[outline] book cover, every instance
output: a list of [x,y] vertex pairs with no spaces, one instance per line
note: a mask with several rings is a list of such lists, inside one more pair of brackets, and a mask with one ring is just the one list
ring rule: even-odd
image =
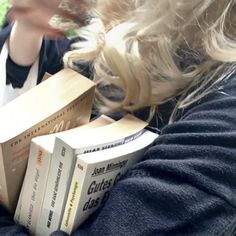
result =
[[27,189],[22,188],[18,202],[17,207],[14,218],[16,222],[22,224],[28,228],[32,234],[36,229],[36,224],[38,219],[38,215],[40,211],[42,204],[44,195],[44,191],[43,191],[46,187],[48,173],[50,165],[55,141],[55,137],[62,137],[72,133],[73,132],[84,132],[89,129],[95,128],[109,124],[115,121],[114,120],[102,114],[101,116],[90,122],[84,125],[62,132],[39,136],[32,139],[30,149],[29,159],[23,185],[27,186]]
[[141,159],[145,151],[158,136],[157,134],[146,130],[142,135],[130,142],[113,148],[94,153],[90,153],[77,155],[77,158],[68,196],[60,229],[69,234],[82,223],[87,219],[89,215],[93,213],[99,206],[105,202],[109,195],[110,190],[127,170]]
[[50,77],[50,79],[46,80],[4,106],[0,108],[0,194],[0,202],[13,213],[15,209],[27,164],[29,152],[30,142],[33,137],[49,133],[65,130],[88,122],[90,117],[92,104],[94,96],[94,92],[95,86],[93,82],[70,69],[65,69]]
[[45,192],[45,196],[42,208],[36,228],[36,235],[48,235],[55,230],[59,229],[62,217],[62,213],[64,209],[67,197],[71,179],[76,159],[76,155],[79,154],[92,152],[96,152],[126,143],[139,136],[147,125],[147,123],[131,115],[126,115],[125,117],[111,124],[94,129],[89,130],[85,133],[75,132],[69,136],[61,138],[56,137],[51,165],[47,185]]

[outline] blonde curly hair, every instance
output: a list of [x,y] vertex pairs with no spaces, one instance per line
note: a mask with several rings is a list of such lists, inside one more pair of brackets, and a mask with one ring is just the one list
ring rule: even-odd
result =
[[[100,0],[96,6],[100,17],[93,19],[91,25],[81,34],[89,40],[83,44],[74,45],[74,50],[67,53],[64,58],[66,65],[72,66],[74,61],[83,60],[93,60],[94,70],[94,78],[98,84],[97,97],[101,108],[121,109],[132,111],[146,106],[155,107],[179,95],[181,98],[176,109],[185,107],[199,99],[210,91],[213,85],[225,78],[234,70],[234,63],[236,59],[236,43],[235,38],[236,18],[236,2],[231,0],[131,0]],[[122,94],[117,101],[107,98],[104,94],[104,89],[110,84],[119,89],[110,89],[108,93],[117,93]]]

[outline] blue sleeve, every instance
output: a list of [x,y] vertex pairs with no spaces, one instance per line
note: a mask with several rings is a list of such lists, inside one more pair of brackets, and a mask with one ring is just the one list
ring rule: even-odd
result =
[[62,39],[54,40],[52,40],[44,39],[41,48],[39,58],[39,66],[38,83],[40,83],[46,71],[50,74],[53,74],[57,72],[63,68],[63,56],[66,51],[70,50],[70,47],[71,41],[65,38]]
[[179,120],[171,125],[166,126],[159,137],[145,155],[143,161],[138,164],[130,171],[126,177],[119,181],[112,191],[110,197],[102,209],[94,215],[72,235],[86,235],[139,236],[147,235],[160,236],[186,236],[235,235],[236,229],[236,131],[236,81],[234,77],[223,90],[210,94],[199,103],[186,109]]
[[1,206],[0,207],[0,236],[22,236],[29,235],[28,231],[24,226],[15,224],[13,220],[13,217],[8,213],[6,209]]
[[[39,70],[38,83],[40,83],[46,71],[50,74],[54,74],[63,68],[63,56],[65,52],[69,51],[72,43],[76,41],[81,41],[85,39],[80,38],[71,40],[65,39],[67,38],[64,38],[55,40],[44,39],[43,41],[40,53],[39,60]],[[89,63],[83,62],[85,63],[80,63],[76,64],[76,67],[79,73],[83,74],[84,76],[89,77],[91,73],[90,68],[91,67]]]

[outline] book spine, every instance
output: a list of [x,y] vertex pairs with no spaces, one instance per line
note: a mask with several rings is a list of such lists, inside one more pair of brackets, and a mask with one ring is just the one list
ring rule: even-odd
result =
[[71,183],[71,188],[69,193],[68,198],[63,217],[60,229],[70,235],[77,227],[81,224],[102,204],[106,201],[109,195],[111,189],[128,169],[128,160],[120,160],[122,164],[121,168],[115,170],[107,173],[96,176],[92,176],[93,170],[99,171],[103,170],[107,163],[106,164],[102,163],[92,164],[88,165],[78,158]]
[[22,204],[22,199],[24,188],[24,180],[21,188],[21,191],[19,196],[16,209],[14,215],[14,220],[16,223],[20,223],[20,215]]
[[82,189],[83,189],[83,185],[86,175],[87,164],[82,162],[81,160],[77,159],[73,173],[73,177],[72,178],[68,196],[61,224],[60,229],[61,230],[69,234],[70,236],[73,227],[74,219],[77,209],[78,204],[79,206],[79,201]]
[[7,205],[9,203],[8,200],[8,193],[6,183],[6,176],[4,162],[4,157],[2,147],[3,149],[3,144],[0,144],[0,204]]
[[[73,150],[69,145],[64,142],[60,138],[56,138],[53,154],[53,161],[50,168],[47,186],[46,188],[44,201],[36,229],[36,233],[43,236],[51,233],[56,230],[58,230],[61,224],[62,217],[63,217],[62,213],[65,207],[72,176],[72,171],[73,171],[76,159],[75,157],[77,154],[88,153],[106,149],[124,144],[138,137],[142,134],[143,130],[132,135],[111,141],[111,142],[102,143],[95,145],[90,144],[86,146]],[[57,197],[58,194],[61,197]]]
[[71,170],[74,165],[75,159],[73,153],[73,149],[68,145],[58,139],[53,152],[52,156],[52,160],[50,168],[43,202],[40,214],[39,215],[37,224],[36,229],[36,235],[43,236],[48,235],[59,228],[59,226],[63,209],[64,209],[65,199],[67,197],[69,184],[71,179]]
[[[145,151],[158,135],[149,132],[139,138],[135,146],[132,142],[125,144],[120,147],[116,147],[112,149],[108,149],[97,153],[97,155],[93,155],[92,153],[77,155],[77,165],[73,174],[72,183],[65,210],[61,226],[61,230],[62,230],[69,234],[82,223],[102,204],[106,201],[109,196],[111,189],[128,169],[142,158]],[[76,186],[75,182],[79,180],[76,194],[74,194]],[[99,158],[105,159],[99,162]],[[71,205],[71,199],[73,199],[73,205]],[[84,171],[83,175],[80,173]]]
[[[51,161],[52,154],[52,150],[49,151],[49,149],[46,150],[39,144],[33,138],[31,145],[28,164],[27,168],[26,173],[27,178],[24,179],[23,184],[27,183],[27,191],[23,189],[23,185],[22,187],[18,201],[17,207],[15,212],[14,219],[16,222],[24,224],[31,232],[35,232],[36,228],[36,223],[38,219],[38,215],[40,210],[42,206],[44,195],[44,191],[38,191],[41,190],[45,190],[47,181],[48,173]],[[112,119],[103,115],[95,120],[85,125],[88,128],[97,127],[108,124],[112,123],[113,121]],[[31,175],[34,175],[36,169],[39,169],[40,173],[38,177],[37,185],[37,189],[32,189],[32,186],[35,184]],[[20,213],[22,206],[22,199],[23,193],[24,191],[23,208],[23,212],[28,214],[26,215],[21,214],[22,221],[20,221]],[[30,203],[30,201],[32,194],[35,195],[35,201]],[[55,142],[55,136],[51,136],[51,140],[52,138]],[[27,219],[30,219],[28,226],[27,223]],[[83,130],[82,127],[84,126],[80,126],[79,129]],[[61,132],[61,134],[68,132],[66,130],[65,132]],[[35,194],[32,192],[35,191]],[[77,128],[74,129],[77,130]],[[31,214],[28,213],[31,212]]]
[[145,129],[143,129],[131,135],[110,141],[111,142],[106,142],[102,144],[97,144],[89,146],[79,148],[75,150],[75,153],[76,155],[89,153],[97,151],[100,151],[116,147],[132,141],[139,137],[139,136],[143,134],[144,130]]
[[[84,164],[80,163],[80,160],[77,159],[76,165],[74,171],[72,179],[68,196],[65,206],[64,214],[63,215],[60,229],[68,233],[69,234],[71,233],[75,224],[75,215],[77,211],[77,207],[79,206],[78,200],[79,201],[85,173],[85,169]],[[129,142],[139,137],[144,131],[145,130],[141,130],[131,135],[126,137],[101,144],[100,144],[84,147],[79,148],[75,150],[76,155],[89,153],[104,150],[124,144]]]
[[31,232],[35,232],[37,220],[38,220],[39,210],[42,204],[44,193],[43,188],[44,190],[46,186],[46,182],[50,165],[51,159],[51,153],[44,149],[39,145],[32,141],[31,144],[30,151],[29,160],[25,177],[24,182],[24,186],[27,186],[27,188],[23,188],[21,195],[22,195],[20,211],[19,219],[19,223],[25,225]]

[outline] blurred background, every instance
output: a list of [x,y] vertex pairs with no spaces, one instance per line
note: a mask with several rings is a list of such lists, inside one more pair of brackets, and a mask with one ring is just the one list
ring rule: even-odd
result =
[[5,15],[8,8],[9,2],[9,0],[0,0],[0,26],[1,28]]

